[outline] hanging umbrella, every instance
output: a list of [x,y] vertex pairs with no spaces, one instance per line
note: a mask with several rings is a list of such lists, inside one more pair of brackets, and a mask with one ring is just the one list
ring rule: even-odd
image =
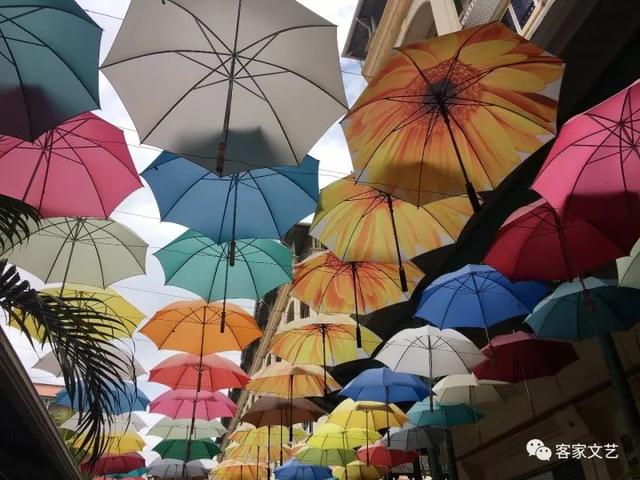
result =
[[361,400],[375,401],[389,403],[412,402],[419,401],[425,398],[429,395],[429,388],[419,379],[415,376],[407,373],[396,372],[386,367],[366,370],[359,374],[340,391],[339,395],[348,397],[356,401]]
[[[102,69],[116,89],[136,125],[141,141],[182,155],[221,175],[280,164],[297,165],[320,137],[346,110],[346,101],[336,53],[336,27],[300,4],[290,0],[270,6],[259,0],[243,0],[221,5],[208,2],[195,6],[184,0],[170,0],[162,3],[134,4],[130,7]],[[166,72],[181,72],[179,81]],[[309,52],[313,52],[314,62],[308,62]]]
[[[110,422],[105,422],[104,427],[105,431],[112,435],[114,435],[118,433],[138,431],[147,427],[146,423],[135,413],[127,412],[119,415],[114,415]],[[81,418],[80,413],[75,413],[67,420],[61,424],[59,428],[71,431],[77,431],[81,423]]]
[[627,254],[640,233],[631,227],[626,238],[610,235],[605,225],[600,225],[596,219],[563,221],[552,206],[547,203],[543,198],[515,211],[503,224],[484,260],[485,263],[495,268],[512,280],[571,280],[594,268]]
[[449,375],[440,380],[434,387],[433,392],[437,397],[439,405],[447,405],[464,403],[473,406],[497,402],[503,402],[503,399],[496,387],[507,382],[491,380],[478,380],[473,373],[470,374],[457,374]]
[[323,466],[336,466],[341,465],[343,466],[357,459],[355,452],[351,449],[322,449],[306,446],[299,451],[295,456],[301,463]]
[[481,265],[468,265],[456,271],[440,276],[423,291],[415,315],[442,329],[447,328],[472,327],[488,329],[495,324],[507,319],[530,313],[534,306],[549,291],[544,284],[537,282],[523,282],[513,283],[499,272],[489,266]]
[[476,191],[492,190],[529,155],[542,146],[555,132],[557,102],[563,69],[562,60],[552,56],[497,21],[399,48],[374,77],[342,123],[353,159],[356,181],[366,183],[417,205],[467,193],[476,211],[479,207]]
[[[149,435],[160,437],[164,439],[183,440],[189,438],[191,427],[191,419],[174,419],[165,417],[151,427],[147,433]],[[215,420],[201,420],[197,419],[194,423],[193,438],[222,437],[228,430],[219,422]]]
[[432,250],[455,242],[472,213],[468,200],[462,197],[447,199],[418,208],[391,195],[362,184],[356,184],[353,175],[349,175],[322,189],[320,199],[309,233],[332,251],[343,261],[374,261],[388,263],[399,263],[401,287],[406,291],[406,275],[402,267],[402,262]]
[[333,476],[330,468],[317,465],[305,464],[296,459],[291,459],[281,466],[275,469],[275,478],[279,480],[328,480]]
[[[108,403],[105,404],[105,409],[113,415],[118,415],[126,412],[139,411],[145,411],[149,401],[146,395],[133,383],[129,382],[125,382],[124,390],[114,387],[111,388]],[[66,389],[61,390],[56,396],[55,404],[86,412],[89,408],[88,397],[91,393],[87,391],[88,389],[82,382],[78,382],[74,387],[74,394],[72,399]],[[82,409],[78,408],[82,404]]]
[[3,46],[2,86],[0,93],[3,99],[3,108],[0,117],[0,133],[32,141],[46,131],[78,114],[99,108],[98,65],[101,35],[102,30],[74,0],[6,0],[0,7],[0,14],[4,20],[2,28]]
[[[138,433],[125,433],[106,437],[105,438],[103,454],[107,454],[119,456],[129,453],[140,451],[144,448],[145,442]],[[75,436],[70,445],[73,448],[79,448],[86,444],[86,434]]]
[[[282,360],[264,367],[253,375],[251,380],[245,387],[247,391],[258,393],[266,393],[284,398],[321,396],[327,391],[333,391],[340,388],[339,384],[319,366],[311,365],[293,365]],[[325,384],[324,377],[328,383]]]
[[281,243],[271,240],[252,239],[237,241],[234,250],[234,262],[231,253],[230,243],[218,244],[202,234],[192,230],[188,230],[154,254],[161,264],[164,271],[166,284],[186,289],[198,295],[208,302],[223,299],[223,307],[220,328],[224,331],[227,298],[260,299],[268,292],[281,285],[291,281],[292,252]]
[[392,449],[390,449],[379,442],[375,444],[367,447],[362,447],[358,449],[357,454],[358,459],[368,465],[381,466],[390,468],[398,465],[415,462],[418,458],[418,453],[414,451],[407,451]]
[[300,398],[286,399],[268,395],[262,395],[253,403],[241,418],[241,422],[246,422],[252,424],[257,427],[261,427],[269,425],[278,425],[289,426],[306,422],[315,422],[325,414],[324,410],[311,401],[304,398]]
[[145,467],[145,459],[138,452],[133,452],[120,455],[104,454],[92,465],[88,463],[82,463],[80,466],[82,472],[89,472],[95,475],[100,475],[125,473]]
[[222,452],[217,444],[208,437],[203,439],[194,440],[176,439],[164,440],[157,444],[152,450],[160,454],[161,458],[182,460],[187,462],[202,459],[210,459]]
[[345,466],[336,466],[332,468],[333,476],[336,480],[376,480],[382,478],[387,472],[386,467],[372,465],[368,465],[356,459],[355,461],[351,462]]
[[64,217],[46,219],[30,226],[30,235],[27,241],[2,255],[10,262],[36,276],[45,283],[62,283],[61,291],[65,291],[66,282],[104,288],[120,280],[145,273],[147,245],[140,237],[128,228],[112,220],[103,220],[87,218],[73,218]]
[[375,430],[377,431],[391,427],[400,427],[406,422],[407,417],[396,405],[379,402],[369,401],[354,401],[350,399],[346,399],[336,406],[334,410],[327,417],[326,423],[337,425],[345,429],[356,429]]
[[214,392],[190,390],[170,390],[162,394],[149,403],[149,411],[152,413],[159,413],[175,419],[199,419],[209,421],[213,419],[228,417],[233,417],[237,411],[237,406],[226,396],[219,392]]
[[[159,349],[179,350],[197,355],[206,355],[221,351],[242,350],[262,335],[261,331],[252,316],[241,308],[233,304],[209,303],[201,300],[175,302],[157,311],[149,321],[139,331],[152,340]],[[227,327],[222,333],[220,330],[223,308],[225,312],[225,323]]]
[[211,478],[218,480],[259,480],[267,478],[267,472],[266,467],[260,464],[240,462],[228,459],[227,459],[215,466],[211,471]]
[[269,459],[276,458],[281,452],[283,461],[287,460],[291,457],[289,449],[285,446],[272,446],[269,448],[257,445],[251,445],[249,444],[241,445],[236,442],[232,442],[225,450],[225,458],[243,462],[267,462],[271,460]]
[[326,423],[319,426],[306,442],[308,446],[323,449],[343,449],[356,448],[366,444],[372,443],[380,438],[380,434],[374,430],[366,430],[363,428],[352,428],[346,429],[340,426],[330,423]]
[[200,166],[172,153],[163,152],[141,175],[150,186],[158,203],[161,219],[191,228],[206,235],[217,243],[250,238],[282,238],[292,226],[314,212],[318,199],[318,161],[307,155],[299,167],[285,166],[253,170],[221,178]]
[[617,262],[619,285],[623,287],[640,288],[640,240],[633,247],[628,257],[619,258]]
[[199,461],[194,461],[186,463],[180,460],[166,459],[155,459],[149,466],[148,475],[154,478],[169,479],[175,479],[184,478],[184,474],[188,478],[201,477],[207,475],[210,469],[206,467]]
[[[236,442],[240,445],[251,445],[265,447],[277,446],[286,444],[290,433],[289,428],[285,427],[272,429],[270,425],[262,427],[255,427],[251,425],[245,425],[244,428],[238,428],[228,435],[230,441]],[[305,440],[308,435],[306,431],[298,427],[292,427],[292,433],[294,441],[301,442]]]
[[3,172],[0,182],[0,193],[23,201],[35,207],[42,217],[60,217],[64,216],[108,218],[113,211],[128,195],[142,186],[122,130],[91,113],[86,113],[65,122],[40,136],[33,143],[10,137],[0,136],[0,168]]
[[385,436],[380,442],[385,447],[396,450],[409,451],[432,448],[441,443],[444,439],[444,429],[426,426],[417,426],[407,423],[403,428],[391,428],[389,437]]
[[[299,299],[318,313],[356,313],[356,343],[359,348],[362,344],[359,323],[359,314],[368,314],[383,307],[409,300],[410,294],[402,291],[397,266],[393,264],[370,262],[341,262],[331,251],[324,251],[311,256],[295,266],[291,295]],[[407,276],[409,288],[410,293],[424,275],[412,262],[405,262],[404,269]]]
[[249,376],[235,363],[214,353],[201,357],[195,354],[181,353],[169,357],[151,369],[148,381],[161,383],[175,389],[187,389],[196,388],[199,384],[201,390],[214,391],[229,388],[243,388],[249,380]]
[[637,133],[638,112],[636,107],[640,93],[640,82],[635,83],[608,99],[565,123],[534,183],[531,187],[543,196],[561,214],[563,219],[596,219],[600,222],[605,222],[610,232],[622,236],[617,238],[628,238],[628,233],[632,228],[637,232],[638,209],[640,197],[640,185],[637,168],[640,156],[637,146]]
[[427,400],[415,403],[407,413],[407,416],[411,424],[418,426],[425,426],[449,428],[453,426],[474,423],[485,416],[482,413],[469,405],[461,403],[460,404],[444,405],[437,401],[432,404]]

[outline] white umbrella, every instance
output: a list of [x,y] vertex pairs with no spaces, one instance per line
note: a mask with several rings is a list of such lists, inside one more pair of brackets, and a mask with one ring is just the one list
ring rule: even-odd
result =
[[389,431],[390,435],[385,437],[380,441],[382,445],[390,449],[396,450],[409,451],[417,450],[425,448],[430,448],[439,444],[444,440],[444,429],[424,426],[418,427],[407,422],[402,428],[396,427],[392,427]]
[[166,459],[157,459],[150,464],[147,472],[149,476],[165,479],[182,479],[186,472],[186,478],[198,477],[207,475],[210,469],[206,467],[199,461],[193,461],[186,463],[180,460]]
[[[147,372],[144,368],[134,357],[131,351],[125,345],[106,344],[103,349],[110,351],[110,355],[118,359],[121,363],[118,364],[122,373],[125,378],[132,379]],[[59,363],[56,358],[53,352],[49,352],[41,358],[32,368],[46,371],[57,377],[61,377],[63,373]]]
[[116,89],[133,120],[141,141],[183,156],[221,175],[280,164],[299,164],[318,139],[346,110],[346,100],[340,72],[335,25],[292,0],[267,1],[263,0],[137,0],[131,3],[113,46],[101,68]]
[[458,404],[462,403],[469,404],[473,406],[489,403],[502,402],[503,399],[495,385],[504,385],[508,383],[492,380],[478,380],[472,372],[471,374],[458,374],[450,375],[442,379],[433,387],[433,391],[437,396],[438,401],[442,404]]
[[[188,439],[190,434],[192,419],[174,419],[167,417],[162,419],[152,427],[146,434],[160,437],[164,439]],[[196,419],[194,425],[194,431],[192,437],[197,439],[201,438],[216,437],[220,437],[226,433],[227,429],[218,421],[214,420],[208,421],[200,419]]]
[[[111,422],[105,425],[105,429],[110,435],[136,432],[147,427],[146,423],[135,413],[126,413],[114,416]],[[80,413],[76,413],[62,424],[59,428],[77,432],[80,420]]]

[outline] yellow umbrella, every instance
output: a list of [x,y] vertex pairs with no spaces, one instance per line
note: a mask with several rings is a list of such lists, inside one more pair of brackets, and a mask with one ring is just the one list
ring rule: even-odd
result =
[[[107,436],[105,441],[106,447],[103,453],[115,455],[120,455],[132,452],[140,451],[145,447],[145,442],[139,434],[135,433],[125,433],[117,436]],[[75,438],[71,444],[72,447],[77,448],[81,447],[86,437],[85,435],[80,435]]]
[[[258,393],[268,393],[282,398],[305,397],[322,396],[327,391],[332,391],[342,388],[330,375],[326,375],[323,368],[315,365],[293,365],[284,361],[269,364],[257,372],[245,387],[246,390]],[[325,376],[327,380],[325,385],[324,380]]]
[[266,466],[262,464],[239,462],[231,459],[227,459],[215,466],[210,472],[211,478],[219,480],[252,480],[267,479],[267,470]]
[[[247,444],[241,445],[236,442],[232,442],[225,450],[225,458],[242,462],[267,462],[272,458],[277,458],[280,453],[280,446],[273,446],[269,448],[256,445]],[[291,456],[290,451],[286,446],[282,446],[282,450],[283,460],[288,460]]]
[[327,423],[319,426],[312,436],[307,441],[307,445],[321,449],[350,449],[355,448],[372,443],[381,438],[380,434],[374,430],[366,430],[363,428],[354,428],[346,429],[338,425]]
[[354,401],[351,399],[346,399],[337,406],[328,416],[327,423],[337,425],[347,429],[352,428],[370,430],[379,430],[391,427],[402,427],[407,420],[406,416],[395,404],[386,404],[382,402],[368,401]]
[[[146,316],[114,290],[110,288],[100,288],[82,285],[66,284],[64,288],[64,298],[73,298],[68,303],[83,308],[88,308],[117,320],[111,324],[104,323],[104,325],[97,327],[95,331],[117,338],[129,338],[137,326]],[[31,336],[41,341],[45,333],[42,329],[42,324],[28,317],[26,321],[26,327]],[[60,288],[49,288],[41,291],[52,296],[60,296]],[[10,319],[10,325],[15,326]]]
[[361,461],[357,460],[350,463],[345,467],[340,466],[332,467],[333,476],[338,480],[376,480],[382,478],[387,472],[386,467],[381,466],[367,465]]
[[[241,445],[255,445],[265,447],[285,445],[288,441],[290,433],[289,428],[285,426],[278,426],[272,429],[270,425],[257,428],[251,425],[237,429],[228,436],[230,440]],[[308,436],[306,431],[298,427],[293,427],[293,437],[295,441],[303,441]]]

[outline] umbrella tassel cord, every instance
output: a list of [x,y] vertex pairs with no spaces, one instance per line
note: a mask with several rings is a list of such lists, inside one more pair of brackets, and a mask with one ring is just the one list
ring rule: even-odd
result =
[[358,298],[357,287],[357,279],[355,262],[351,262],[351,268],[353,285],[354,297],[354,304],[356,320],[356,348],[362,348],[362,340],[360,324],[359,319]]
[[394,212],[393,204],[393,200],[390,194],[386,194],[387,202],[391,220],[397,257],[398,258],[399,274],[400,281],[401,287],[402,292],[408,292],[408,285],[406,275],[403,264],[402,259],[399,243],[397,229]]
[[236,236],[237,214],[238,187],[238,178],[236,173],[234,176],[235,181],[234,194],[234,204],[233,208],[232,229],[232,237],[229,246],[229,266],[234,268],[236,257]]
[[323,379],[324,384],[323,386],[324,396],[325,402],[328,393],[327,380],[327,376],[326,353],[326,332],[325,325],[321,325],[322,343],[323,367]]

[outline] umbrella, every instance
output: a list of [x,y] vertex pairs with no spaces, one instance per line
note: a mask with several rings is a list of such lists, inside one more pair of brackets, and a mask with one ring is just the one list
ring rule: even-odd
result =
[[617,261],[619,284],[623,287],[640,288],[640,241],[638,241],[633,247],[628,257],[619,258]]
[[265,462],[270,461],[271,458],[276,458],[280,454],[282,455],[282,459],[286,461],[290,458],[290,450],[285,446],[272,446],[269,448],[258,445],[245,444],[241,445],[236,442],[232,442],[225,450],[225,458],[245,462]]
[[201,357],[194,354],[180,353],[166,359],[151,369],[148,381],[161,383],[175,389],[186,389],[195,388],[199,385],[202,390],[214,391],[229,388],[243,388],[249,380],[249,376],[235,363],[214,353]]
[[[342,262],[330,251],[324,251],[311,256],[295,266],[291,295],[299,299],[318,313],[356,313],[356,345],[361,348],[361,337],[359,325],[359,314],[367,314],[386,306],[409,300],[410,294],[402,291],[397,265],[384,263],[368,262]],[[404,269],[408,279],[410,293],[424,275],[412,262],[405,262]]]
[[362,400],[375,401],[389,403],[412,402],[418,401],[426,398],[429,394],[429,388],[419,379],[415,376],[407,373],[396,372],[386,367],[366,370],[359,374],[340,391],[339,395],[346,396],[354,400]]
[[376,480],[382,478],[387,473],[387,469],[382,466],[368,465],[356,459],[355,461],[351,462],[345,466],[336,466],[332,468],[333,473],[333,477],[339,480]]
[[[104,423],[105,431],[112,435],[119,433],[137,431],[147,427],[146,423],[135,413],[127,412],[125,413],[113,416],[111,421]],[[81,417],[80,413],[75,413],[67,420],[61,424],[59,428],[72,431],[76,431],[79,427],[81,423]]]
[[180,460],[168,459],[155,459],[149,466],[148,475],[154,478],[171,479],[183,478],[185,474],[187,478],[202,477],[208,474],[209,469],[203,465],[200,461],[194,461],[186,463]]
[[[124,389],[112,387],[109,393],[109,401],[105,404],[105,408],[112,416],[134,411],[145,411],[149,401],[146,395],[133,383],[129,382],[125,382]],[[73,399],[65,388],[56,395],[55,404],[71,408],[75,410],[80,410],[79,406],[82,405],[82,411],[86,411],[89,409],[88,396],[93,394],[87,392],[87,388],[82,382],[78,382],[74,385],[73,392]]]
[[[104,450],[103,454],[107,454],[119,456],[129,453],[140,451],[144,448],[145,442],[138,433],[124,433],[116,435],[104,437]],[[87,439],[86,434],[75,436],[70,446],[75,448],[79,448],[87,443]]]
[[[130,113],[142,142],[180,154],[221,175],[279,164],[298,164],[320,137],[346,110],[346,101],[336,53],[336,26],[292,0],[266,5],[262,0],[244,0],[223,4],[204,2],[196,6],[184,0],[134,3],[128,12],[102,68]],[[181,72],[179,81],[167,72]],[[313,52],[314,62],[308,62],[309,52]]]
[[246,422],[252,424],[257,427],[261,427],[269,425],[278,425],[289,426],[301,423],[307,422],[311,423],[316,421],[325,414],[324,410],[311,401],[304,398],[300,398],[286,399],[268,395],[262,395],[253,403],[241,418],[241,422]]
[[0,193],[26,202],[37,209],[42,217],[59,217],[66,216],[108,218],[113,211],[128,195],[142,186],[123,133],[120,129],[91,113],[85,113],[58,126],[38,137],[33,143],[10,137],[0,136],[0,168],[3,172],[0,182]]
[[418,426],[425,426],[449,428],[453,426],[477,422],[479,419],[485,417],[482,413],[470,406],[462,403],[449,405],[444,405],[437,401],[430,402],[426,401],[422,401],[414,404],[406,414],[411,424]]
[[286,427],[275,429],[271,429],[271,425],[260,427],[255,427],[252,425],[245,425],[244,428],[238,428],[227,436],[230,441],[236,442],[241,445],[249,445],[265,447],[277,446],[286,444],[290,433],[292,434],[294,441],[304,441],[308,435],[306,431],[298,427],[292,427],[292,432]]
[[330,468],[317,465],[303,464],[298,459],[293,459],[288,461],[283,465],[275,469],[275,478],[279,480],[328,480],[333,476]]
[[222,452],[217,444],[209,438],[195,440],[175,439],[163,440],[152,449],[161,455],[161,458],[182,460],[187,462],[202,459],[210,459]]
[[356,448],[366,444],[372,443],[381,438],[380,434],[374,430],[366,430],[363,428],[351,428],[347,429],[335,424],[326,423],[319,426],[310,438],[306,442],[308,446],[323,449],[343,449]]
[[0,11],[3,21],[2,87],[0,93],[3,99],[3,108],[0,117],[0,133],[32,141],[41,134],[75,115],[99,108],[98,63],[102,30],[74,0],[3,0]]
[[332,183],[321,191],[319,205],[310,228],[309,233],[332,251],[343,261],[374,261],[388,263],[397,262],[400,268],[400,280],[404,292],[406,287],[406,275],[402,267],[402,262],[432,250],[455,242],[472,213],[468,200],[462,197],[447,199],[418,208],[391,195],[362,184],[356,184],[352,174]]
[[552,56],[497,21],[435,38],[425,42],[399,47],[369,84],[342,123],[352,156],[356,179],[418,205],[466,193],[476,211],[480,206],[475,192],[494,189],[508,174],[555,133],[556,110],[563,65],[561,60]]
[[88,463],[82,463],[80,466],[82,472],[89,472],[95,475],[100,475],[126,473],[145,467],[145,459],[138,452],[133,452],[120,455],[104,454],[92,465]]
[[[320,367],[315,365],[293,365],[282,360],[264,367],[253,375],[250,382],[244,387],[247,391],[258,393],[267,393],[284,398],[321,396],[327,391],[333,391],[339,389],[340,385]],[[324,379],[326,377],[326,385]]]
[[357,454],[358,459],[368,465],[382,466],[390,468],[399,465],[413,462],[419,458],[418,453],[414,451],[406,451],[386,448],[387,447],[380,443],[375,444],[367,447],[362,447],[358,449]]
[[[197,355],[206,355],[220,351],[241,350],[261,336],[261,331],[252,316],[240,307],[229,303],[225,306],[220,303],[208,303],[202,300],[193,300],[175,302],[157,311],[149,321],[139,331],[152,340],[159,349],[179,350]],[[220,331],[223,308],[225,312],[225,322],[227,327],[224,332]],[[193,341],[198,338],[202,341]]]
[[496,386],[507,383],[494,380],[478,380],[473,373],[469,374],[455,374],[446,376],[433,386],[433,392],[437,397],[439,405],[446,405],[466,403],[472,406],[504,401]]
[[622,238],[627,238],[631,230],[637,232],[638,209],[640,197],[640,185],[637,168],[640,156],[637,146],[637,132],[638,113],[636,106],[640,92],[640,83],[636,82],[610,98],[566,122],[562,128],[538,175],[531,187],[543,196],[561,214],[563,219],[596,219],[600,222],[606,222],[607,228]]
[[306,446],[297,453],[296,453],[295,458],[304,463],[322,466],[336,466],[341,465],[343,466],[357,459],[355,452],[351,449],[322,449]]
[[[149,429],[147,435],[157,436],[166,439],[184,440],[189,438],[192,423],[190,418],[180,419],[173,419],[166,416]],[[222,437],[228,430],[219,422],[215,420],[208,421],[198,419],[194,421],[193,438]]]
[[513,283],[499,272],[489,266],[481,265],[468,265],[456,271],[440,276],[423,291],[415,315],[442,329],[449,328],[469,327],[484,328],[488,335],[488,329],[495,324],[507,319],[530,313],[534,306],[549,291],[543,283],[529,281]]
[[260,464],[240,462],[229,459],[227,459],[215,466],[211,471],[211,478],[219,480],[257,480],[267,478],[267,468]]
[[31,234],[27,240],[4,254],[8,261],[36,276],[45,283],[63,283],[59,290],[64,291],[67,282],[104,288],[120,280],[145,273],[147,245],[138,235],[128,228],[112,220],[61,217],[42,220],[38,224],[34,223],[29,228]]
[[396,405],[379,402],[369,401],[354,401],[348,398],[340,403],[335,408],[328,416],[326,422],[328,424],[334,424],[346,429],[356,429],[375,430],[377,431],[391,427],[402,426],[407,420],[406,416]]
[[411,451],[430,448],[436,446],[444,440],[444,429],[426,426],[422,426],[418,427],[407,422],[403,428],[390,428],[390,437],[384,437],[380,443],[386,447],[394,450]]
[[[607,230],[606,225],[600,225],[596,219],[563,221],[552,206],[547,203],[543,198],[515,211],[503,224],[484,260],[485,263],[495,268],[512,280],[571,280],[594,268],[627,254],[640,233],[631,228],[626,238],[611,235]],[[542,257],[546,258],[544,262],[538,261]]]
[[199,419],[209,421],[216,418],[233,417],[237,411],[237,406],[226,396],[219,392],[213,392],[179,389],[181,390],[170,390],[162,394],[149,403],[149,411],[152,413],[159,413],[175,419]]
[[[163,152],[141,175],[150,186],[158,203],[161,219],[191,228],[204,234],[218,243],[250,238],[282,238],[293,225],[314,212],[318,199],[318,161],[308,155],[299,166],[284,166],[272,168],[257,169],[221,178],[200,166],[174,154]],[[219,208],[209,208],[205,206],[219,206]]]
[[165,283],[188,290],[198,295],[208,302],[223,299],[223,305],[220,329],[224,331],[227,298],[260,299],[268,292],[281,285],[291,281],[292,252],[281,243],[271,240],[252,239],[237,241],[233,251],[237,261],[232,261],[230,243],[218,244],[204,235],[192,230],[188,230],[154,254],[161,264],[165,274]]
[[[143,366],[136,360],[132,353],[124,344],[120,345],[112,344],[107,344],[102,347],[109,351],[109,355],[116,358],[122,365],[120,374],[126,378],[132,379],[136,377],[147,373]],[[63,377],[62,369],[53,352],[51,351],[44,355],[32,368],[43,370],[48,372],[57,377]]]

